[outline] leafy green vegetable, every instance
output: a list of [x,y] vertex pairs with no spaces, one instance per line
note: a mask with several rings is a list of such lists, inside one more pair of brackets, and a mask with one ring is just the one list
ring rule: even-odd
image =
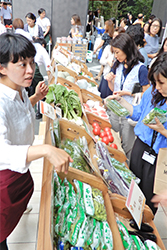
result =
[[50,104],[51,103],[53,102],[55,106],[56,105],[61,107],[63,113],[63,117],[68,119],[69,120],[75,119],[76,120],[80,117],[82,116],[82,109],[80,100],[77,93],[73,90],[67,90],[67,88],[61,85],[51,84],[53,85],[49,85],[49,90],[47,95],[46,96],[46,102]]

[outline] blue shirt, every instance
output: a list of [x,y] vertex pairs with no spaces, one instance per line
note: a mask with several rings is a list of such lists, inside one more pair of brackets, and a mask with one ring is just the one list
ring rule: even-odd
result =
[[[135,121],[138,121],[134,129],[135,135],[139,137],[141,141],[142,141],[148,145],[151,146],[152,137],[153,133],[153,129],[151,129],[142,122],[142,121],[147,114],[154,108],[152,104],[151,103],[152,96],[151,92],[152,90],[152,86],[145,91],[142,97],[140,104],[136,106],[133,106],[133,113],[131,117],[130,118]],[[156,140],[153,146],[154,151],[158,154],[160,148],[166,148],[167,146],[167,138],[161,134],[159,132],[156,139]],[[156,107],[157,107],[163,110],[167,110],[167,105],[165,102],[165,104],[161,106],[157,105]],[[167,128],[167,123],[166,121],[163,125],[165,128],[166,130]]]

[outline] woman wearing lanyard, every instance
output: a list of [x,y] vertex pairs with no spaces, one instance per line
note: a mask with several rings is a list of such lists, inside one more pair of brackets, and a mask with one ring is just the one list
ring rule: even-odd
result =
[[[124,96],[125,100],[131,104],[133,99],[131,93],[135,83],[140,83],[141,86],[147,85],[148,83],[147,75],[148,73],[146,66],[143,65],[144,60],[143,56],[139,52],[132,38],[128,34],[122,33],[116,37],[112,40],[111,45],[113,49],[115,55],[116,61],[113,66],[110,73],[106,76],[106,80],[108,81],[108,85],[110,89],[115,93],[113,94],[119,94],[120,96]],[[122,140],[122,147],[124,150],[127,158],[130,159],[131,151],[135,140],[134,127],[130,125],[125,117],[119,117],[111,111],[107,111],[110,117],[110,122],[112,127],[115,131],[120,133],[120,137]]]
[[161,123],[158,118],[155,118],[155,124],[144,124],[143,119],[155,106],[163,110],[167,110],[167,52],[159,55],[149,71],[148,78],[151,82],[151,86],[145,91],[142,97],[140,104],[136,106],[131,105],[123,98],[119,95],[114,95],[107,98],[116,99],[121,105],[128,109],[130,113],[131,119],[138,122],[134,129],[137,139],[136,139],[132,150],[130,164],[130,168],[134,173],[141,180],[139,186],[144,194],[146,198],[146,203],[152,210],[155,215],[157,210],[152,202],[159,201],[156,196],[152,201],[153,193],[153,188],[157,155],[160,148],[167,148],[167,122]]

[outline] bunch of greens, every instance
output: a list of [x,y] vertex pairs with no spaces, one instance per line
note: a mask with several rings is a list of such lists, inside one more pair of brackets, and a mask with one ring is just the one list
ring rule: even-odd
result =
[[61,85],[51,84],[53,85],[49,85],[49,90],[46,96],[46,102],[50,104],[50,103],[54,103],[55,106],[60,106],[60,109],[61,107],[63,113],[63,117],[68,119],[69,120],[75,119],[76,120],[79,118],[77,117],[81,117],[82,113],[82,108],[80,100],[77,93],[73,90],[69,90],[65,87]]
[[145,117],[144,116],[143,123],[148,124],[154,124],[156,123],[155,118],[156,117],[158,118],[161,123],[163,123],[167,121],[167,111],[157,108],[153,108]]
[[114,113],[120,117],[128,116],[130,114],[128,110],[125,108],[116,100],[107,99],[106,102],[106,104],[107,108],[114,112]]

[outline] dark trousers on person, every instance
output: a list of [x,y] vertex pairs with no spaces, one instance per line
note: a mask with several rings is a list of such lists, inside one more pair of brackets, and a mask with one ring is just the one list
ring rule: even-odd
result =
[[6,242],[6,238],[4,241],[0,243],[0,250],[8,250],[7,243]]
[[152,197],[154,196],[153,189],[154,183],[155,171],[156,165],[157,155],[153,149],[151,153],[151,154],[155,156],[155,161],[153,165],[150,163],[142,159],[142,158],[144,151],[149,152],[150,147],[146,144],[142,142],[138,137],[135,141],[131,154],[130,164],[130,168],[133,173],[141,180],[139,184],[140,189],[141,189],[144,194],[146,198],[146,204],[149,206],[155,216],[155,214],[157,210],[158,209],[154,207],[154,203],[151,202]]
[[12,20],[10,19],[4,19],[4,25],[6,26],[7,25],[11,25],[12,24]]

